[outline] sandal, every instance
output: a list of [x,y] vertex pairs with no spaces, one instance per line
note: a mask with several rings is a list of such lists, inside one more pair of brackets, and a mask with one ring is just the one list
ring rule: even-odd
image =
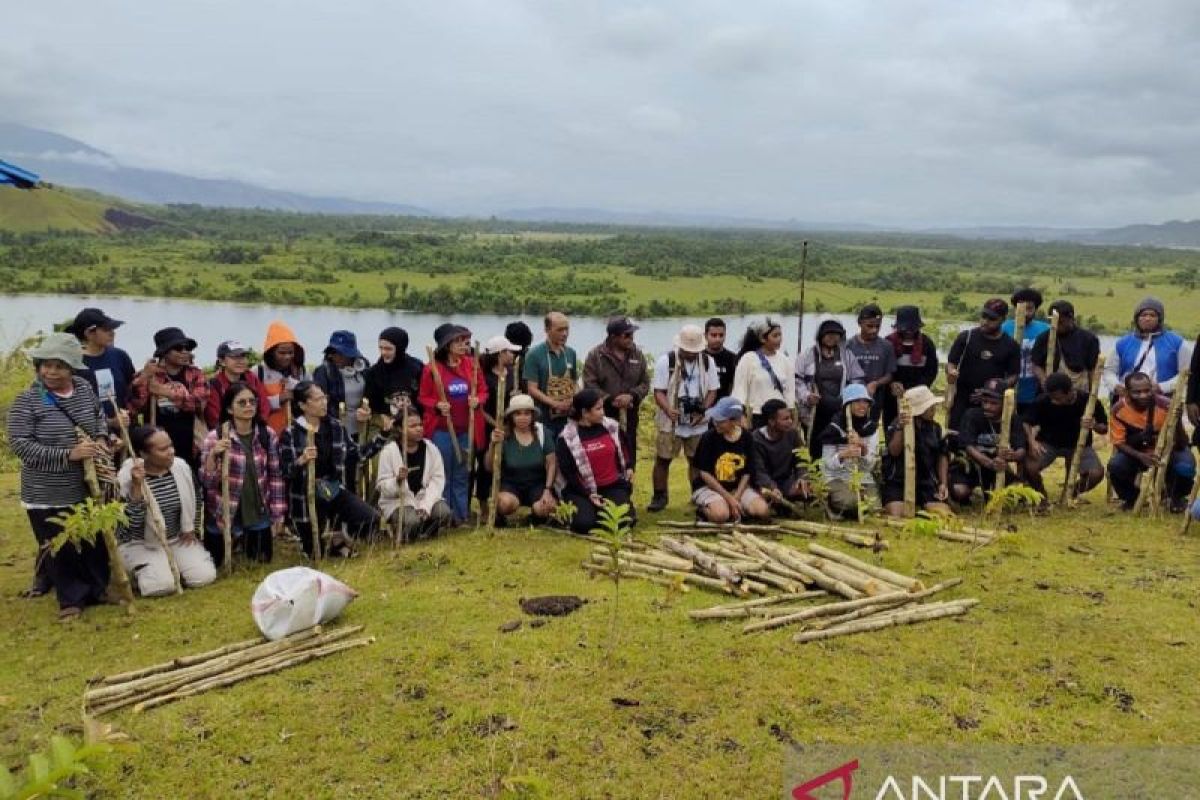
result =
[[68,606],[60,609],[58,613],[58,621],[64,623],[73,621],[82,614],[82,608],[75,606]]
[[19,592],[18,597],[26,599],[34,599],[42,597],[49,593],[49,588],[38,585],[36,584],[28,588]]

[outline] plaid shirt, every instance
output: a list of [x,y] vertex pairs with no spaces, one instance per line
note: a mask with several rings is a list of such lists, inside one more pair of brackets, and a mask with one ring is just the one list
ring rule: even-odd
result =
[[[259,494],[265,503],[272,523],[282,521],[287,511],[286,485],[281,464],[279,443],[276,434],[268,428],[268,447],[263,449],[257,428],[253,433],[253,455]],[[210,431],[201,448],[201,464],[199,473],[210,518],[221,520],[221,471],[220,458],[216,459],[210,471],[208,456],[213,446],[220,437],[220,431],[216,429]],[[238,436],[232,435],[230,439],[229,494],[231,506],[230,513],[232,519],[237,514],[245,472],[246,453]]]
[[[296,464],[308,443],[310,431],[302,422],[302,418],[297,418],[280,436],[280,455],[283,474],[288,483],[288,513],[294,523],[308,523],[307,482],[307,465]],[[331,458],[334,468],[334,474],[318,474],[316,478],[339,481],[344,491],[352,491],[352,482],[348,480],[346,467],[347,455],[352,449],[356,451],[360,461],[365,461],[380,451],[387,443],[388,439],[382,434],[377,434],[371,441],[360,447],[352,441],[345,427],[335,417],[329,416],[324,419],[321,424],[329,427],[332,449]]]
[[[170,400],[181,412],[202,415],[209,396],[208,382],[202,370],[193,366],[184,367],[181,375],[183,384],[172,381],[162,370],[149,379],[170,388]],[[135,376],[131,388],[129,407],[131,411],[139,412],[147,408],[149,397],[148,377],[143,370]]]

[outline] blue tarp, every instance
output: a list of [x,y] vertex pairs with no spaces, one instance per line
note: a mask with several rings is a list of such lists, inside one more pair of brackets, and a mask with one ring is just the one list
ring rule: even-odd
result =
[[33,188],[38,183],[40,179],[38,175],[11,164],[4,161],[0,160],[0,185],[13,185],[19,188],[28,189]]

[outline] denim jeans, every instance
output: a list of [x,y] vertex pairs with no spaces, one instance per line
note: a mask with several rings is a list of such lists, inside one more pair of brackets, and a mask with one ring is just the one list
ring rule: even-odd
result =
[[458,433],[457,437],[464,459],[462,464],[456,459],[451,437],[447,431],[438,430],[433,433],[431,440],[438,450],[443,460],[446,479],[443,498],[450,507],[456,521],[460,523],[467,521],[469,514],[469,476],[465,459],[470,446],[465,432]]

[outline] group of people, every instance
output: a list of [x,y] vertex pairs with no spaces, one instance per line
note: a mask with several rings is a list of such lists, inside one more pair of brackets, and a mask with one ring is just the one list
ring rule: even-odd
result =
[[[992,489],[999,474],[1046,493],[1041,475],[1057,458],[1072,459],[1081,428],[1110,436],[1115,451],[1107,467],[1112,487],[1126,508],[1137,498],[1137,475],[1157,463],[1154,448],[1181,371],[1191,365],[1192,349],[1165,325],[1165,308],[1151,297],[1137,305],[1131,332],[1118,341],[1103,370],[1113,388],[1110,412],[1086,413],[1100,356],[1099,339],[1078,325],[1072,304],[1060,299],[1048,308],[1057,329],[1041,318],[1042,295],[1025,288],[1011,296],[1019,321],[1000,297],[984,303],[978,324],[958,334],[945,362],[946,397],[931,390],[940,373],[937,348],[914,305],[896,308],[893,330],[883,334],[883,309],[872,303],[861,308],[853,337],[834,319],[820,323],[813,342],[793,358],[782,349],[782,325],[769,318],[748,328],[737,353],[727,348],[724,320],[684,325],[652,366],[635,342],[638,326],[622,315],[608,320],[605,339],[581,359],[569,344],[570,320],[560,312],[546,314],[542,342],[520,321],[476,347],[469,329],[448,322],[434,330],[427,363],[409,352],[409,334],[397,326],[379,332],[377,360],[369,362],[352,331],[335,331],[311,370],[296,332],[280,321],[270,324],[256,365],[243,342],[222,341],[209,371],[196,364],[196,341],[174,326],[155,333],[153,356],[139,370],[113,340],[122,322],[93,307],[82,310],[64,332],[49,335],[29,351],[36,376],[8,413],[9,444],[21,462],[21,498],[40,548],[31,596],[55,591],[64,620],[105,599],[110,564],[104,546],[84,543],[50,552],[60,516],[96,493],[126,502],[126,520],[118,532],[120,558],[143,596],[174,591],[173,563],[186,587],[213,582],[226,556],[226,537],[247,560],[269,561],[279,536],[296,536],[307,555],[353,556],[356,543],[385,532],[404,542],[468,523],[472,512],[502,525],[524,506],[534,522],[557,519],[581,534],[593,529],[606,502],[631,505],[642,406],[653,403],[652,513],[668,507],[670,466],[682,452],[687,463],[692,503],[698,516],[713,522],[771,517],[819,501],[831,515],[905,514],[905,425],[913,423],[917,505],[944,511]],[[1183,504],[1194,478],[1195,461],[1180,423],[1166,468],[1170,504]],[[1079,460],[1077,492],[1097,486],[1106,472],[1089,441]],[[1015,411],[1005,431],[1004,396],[1015,389]],[[1192,369],[1188,397],[1200,399],[1200,369]],[[1200,423],[1200,404],[1188,403],[1188,417]]]

